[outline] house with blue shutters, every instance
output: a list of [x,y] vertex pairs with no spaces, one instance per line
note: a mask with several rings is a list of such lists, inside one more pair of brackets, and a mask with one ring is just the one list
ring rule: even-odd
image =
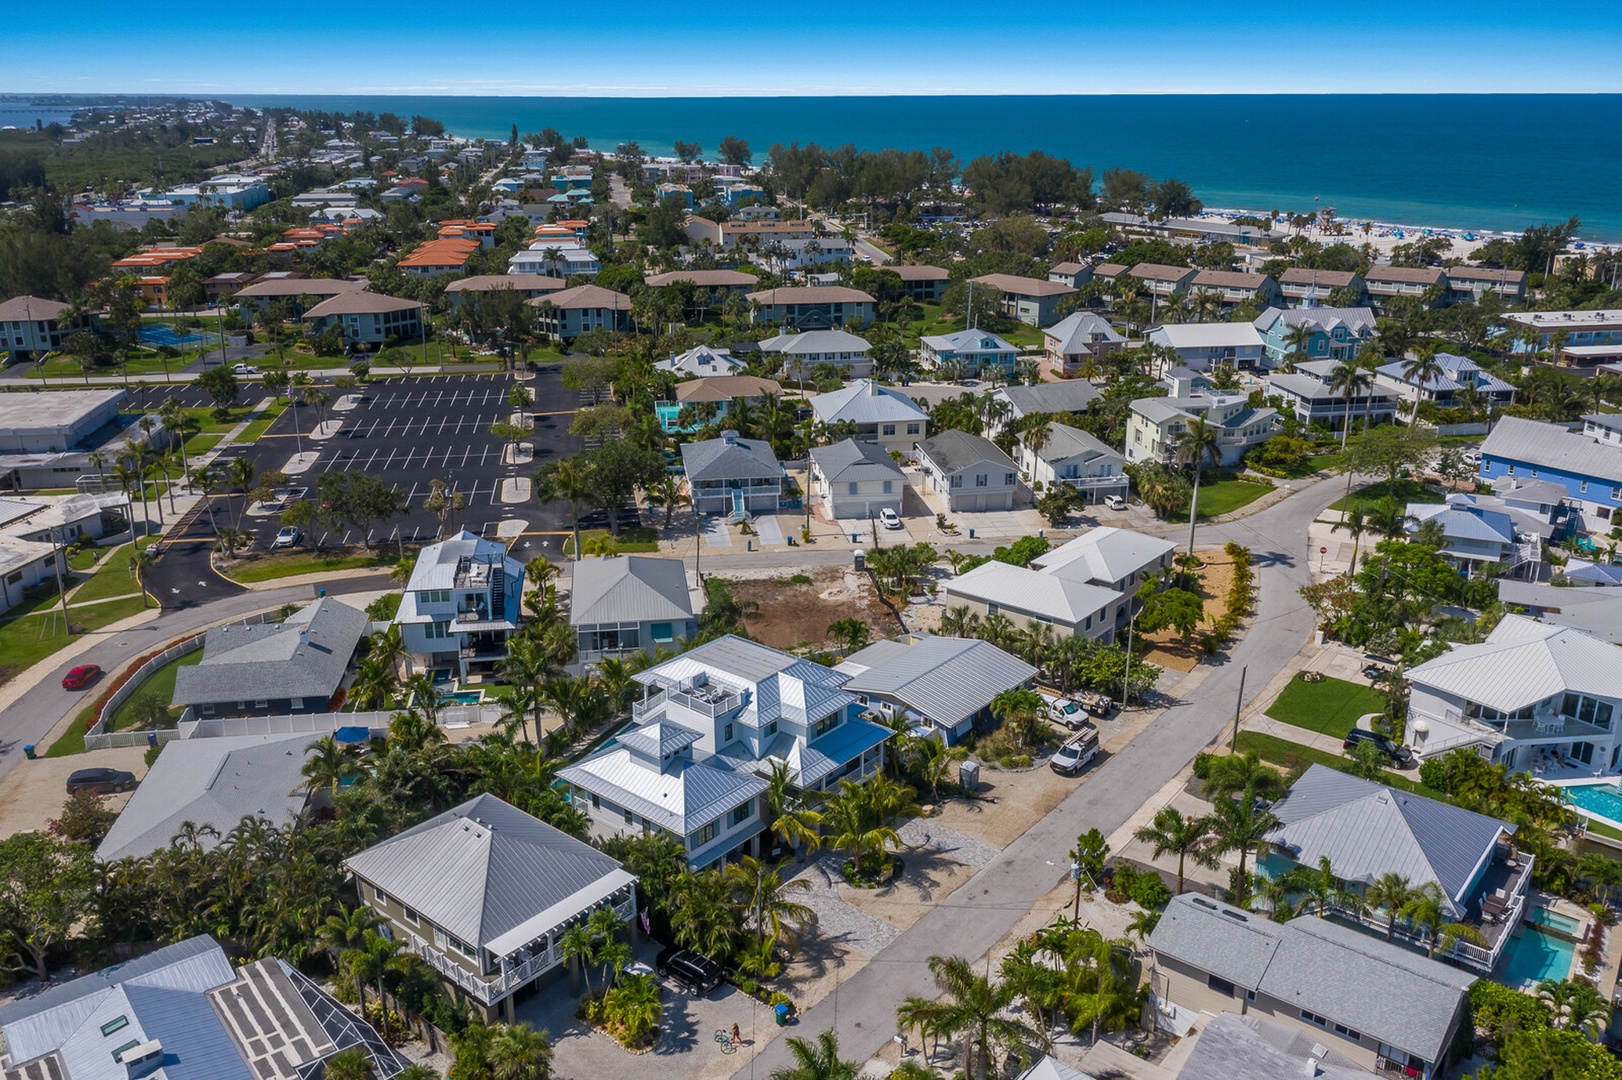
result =
[[1516,417],[1501,418],[1481,446],[1478,475],[1481,480],[1496,484],[1510,477],[1516,482],[1535,480],[1559,485],[1566,490],[1565,502],[1578,511],[1577,528],[1592,531],[1608,531],[1618,508],[1622,506],[1622,446],[1568,430],[1565,426]]
[[999,371],[1005,378],[1013,374],[1019,354],[1019,348],[996,334],[976,329],[967,329],[943,335],[924,336],[920,340],[919,360],[922,366],[933,371],[964,374],[977,374],[992,369]]

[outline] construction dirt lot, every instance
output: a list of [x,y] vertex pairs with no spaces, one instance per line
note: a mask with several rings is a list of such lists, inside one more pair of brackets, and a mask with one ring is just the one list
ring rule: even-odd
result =
[[890,610],[879,600],[868,577],[840,567],[817,567],[795,573],[780,569],[720,574],[730,582],[735,597],[741,604],[758,604],[758,613],[743,620],[749,634],[766,646],[787,650],[828,641],[824,628],[842,619],[854,616],[872,625],[874,639],[895,634],[903,630]]
[[[1226,613],[1228,592],[1233,579],[1233,560],[1222,548],[1196,549],[1196,553],[1202,564],[1198,577],[1199,583],[1196,591],[1204,605],[1204,619],[1202,629],[1213,624]],[[1175,628],[1168,627],[1153,635],[1143,634],[1142,640],[1150,645],[1142,658],[1149,663],[1182,672],[1191,671],[1206,655],[1198,644],[1199,630],[1194,634],[1189,643],[1184,644]]]

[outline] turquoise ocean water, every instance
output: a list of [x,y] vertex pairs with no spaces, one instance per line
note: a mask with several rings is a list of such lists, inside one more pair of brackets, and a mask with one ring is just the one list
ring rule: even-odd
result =
[[1096,169],[1119,166],[1189,181],[1207,206],[1305,211],[1334,205],[1343,217],[1476,229],[1514,229],[1578,215],[1586,238],[1622,242],[1622,95],[1306,95],[669,98],[578,98],[238,95],[229,100],[249,106],[279,105],[434,116],[458,136],[506,138],[515,122],[522,133],[549,126],[602,150],[633,139],[650,153],[668,152],[675,139],[697,141],[709,151],[727,134],[749,140],[759,163],[773,142],[851,143],[861,149],[948,147],[963,161],[988,152],[1041,150]]

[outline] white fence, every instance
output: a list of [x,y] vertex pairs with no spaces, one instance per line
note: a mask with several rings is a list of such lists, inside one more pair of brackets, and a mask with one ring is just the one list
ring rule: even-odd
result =
[[165,665],[181,657],[200,650],[204,643],[202,634],[170,647],[144,663],[109,697],[85,735],[85,746],[89,750],[143,745],[149,742],[148,734],[155,735],[158,744],[180,736],[177,729],[163,729],[152,732],[142,731],[108,732],[107,726],[118,709],[138,691],[145,680]]
[[[330,734],[342,727],[368,727],[375,735],[384,732],[396,711],[383,711],[294,714],[275,716],[183,719],[179,727],[179,737],[188,739],[243,735],[265,735],[311,733]],[[437,719],[441,726],[498,721],[503,713],[502,707],[491,705],[447,706],[438,710]]]

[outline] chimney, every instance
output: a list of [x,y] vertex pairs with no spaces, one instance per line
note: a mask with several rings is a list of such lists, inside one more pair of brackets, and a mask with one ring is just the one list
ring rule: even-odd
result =
[[725,430],[721,432],[721,438],[726,445],[737,445],[739,434],[736,430]]
[[309,633],[307,628],[299,630],[298,639],[298,643],[301,648],[309,644]]
[[870,397],[875,397],[879,396],[879,386],[876,380],[870,379],[866,381],[866,395]]

